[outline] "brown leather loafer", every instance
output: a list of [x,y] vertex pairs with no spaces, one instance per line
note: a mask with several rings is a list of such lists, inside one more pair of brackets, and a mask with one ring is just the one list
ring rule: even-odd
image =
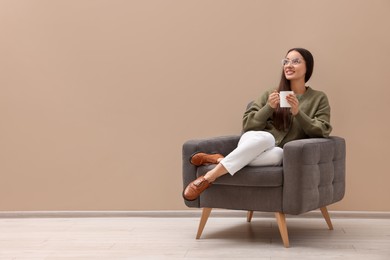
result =
[[191,164],[196,165],[194,166],[199,166],[207,164],[218,164],[218,159],[223,158],[225,157],[221,154],[213,154],[199,153],[195,153],[191,158],[190,160]]
[[191,201],[196,200],[203,191],[212,185],[213,184],[209,182],[203,177],[205,176],[201,176],[199,177],[188,185],[183,192],[183,196],[185,200]]

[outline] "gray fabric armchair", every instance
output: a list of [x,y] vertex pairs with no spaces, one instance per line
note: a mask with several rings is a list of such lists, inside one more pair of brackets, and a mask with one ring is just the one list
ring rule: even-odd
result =
[[[285,214],[298,215],[313,210],[320,209],[328,225],[329,229],[333,229],[332,224],[326,206],[341,200],[344,196],[345,190],[345,175],[346,147],[345,140],[340,137],[333,136],[329,138],[317,138],[297,140],[288,143],[284,146],[283,165],[276,167],[245,167],[233,176],[227,174],[217,179],[212,186],[203,192],[196,201],[185,201],[186,206],[194,208],[203,208],[202,214],[196,238],[200,238],[212,208],[217,208],[248,211],[247,221],[250,222],[254,211],[275,212],[278,225],[284,246],[289,248],[289,240],[285,218]],[[196,167],[190,163],[191,156],[197,152],[229,154],[237,146],[240,136],[224,136],[206,139],[190,140],[184,143],[182,153],[183,159],[183,188],[198,177],[205,174],[213,165]]]

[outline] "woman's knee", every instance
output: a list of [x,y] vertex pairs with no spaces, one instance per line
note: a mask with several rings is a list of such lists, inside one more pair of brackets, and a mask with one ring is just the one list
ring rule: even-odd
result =
[[260,145],[266,145],[266,147],[270,148],[274,146],[275,146],[275,140],[274,136],[270,133],[263,131],[247,131],[249,132],[245,132],[241,138],[243,141],[248,140],[249,140],[253,143],[255,142]]
[[253,138],[253,141],[257,142],[260,144],[265,144],[266,146],[266,147],[270,148],[275,146],[275,139],[273,135],[267,132],[263,131],[256,131]]

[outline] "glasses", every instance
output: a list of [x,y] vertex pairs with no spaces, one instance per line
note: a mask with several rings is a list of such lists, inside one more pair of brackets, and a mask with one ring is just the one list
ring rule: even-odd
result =
[[302,61],[300,58],[295,58],[293,59],[283,59],[282,61],[282,65],[285,66],[289,64],[293,65],[297,65],[303,62]]

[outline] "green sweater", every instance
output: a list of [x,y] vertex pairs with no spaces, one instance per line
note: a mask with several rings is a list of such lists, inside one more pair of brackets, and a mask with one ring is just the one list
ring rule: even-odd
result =
[[268,96],[275,90],[268,90],[253,103],[244,114],[243,119],[243,128],[244,132],[252,130],[260,131],[265,131],[271,133],[275,138],[277,147],[283,147],[287,142],[298,139],[320,137],[328,137],[332,129],[330,122],[330,107],[326,94],[308,87],[303,95],[297,95],[299,102],[299,110],[298,114],[292,117],[292,122],[289,130],[285,131],[276,129],[273,124],[273,114],[274,110],[268,103]]

